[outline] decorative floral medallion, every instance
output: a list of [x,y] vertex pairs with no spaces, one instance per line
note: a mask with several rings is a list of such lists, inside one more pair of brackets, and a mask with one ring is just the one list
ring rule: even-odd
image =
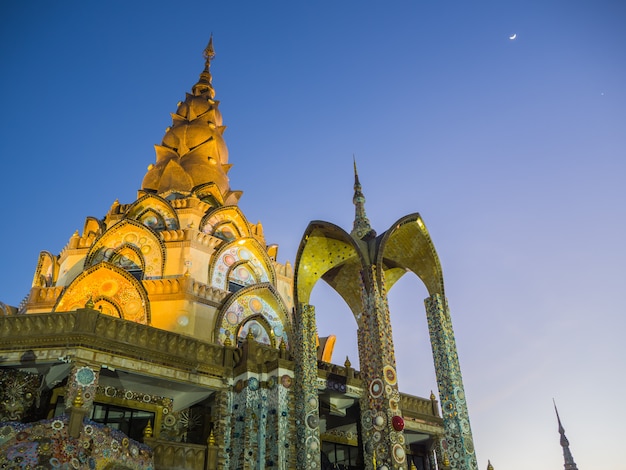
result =
[[87,387],[94,384],[96,376],[94,371],[90,367],[84,366],[77,370],[75,375],[76,381],[79,385],[83,387]]
[[258,379],[254,377],[250,377],[248,380],[248,386],[250,390],[255,391],[259,389],[259,383]]
[[163,421],[166,427],[173,427],[176,423],[176,418],[173,414],[170,414],[166,415]]
[[382,394],[384,389],[383,384],[381,380],[377,378],[377,379],[372,380],[372,381],[369,388],[370,390],[370,395],[374,398],[379,398]]
[[293,382],[293,381],[292,377],[286,374],[281,377],[281,382],[282,386],[288,389],[289,388],[290,388]]
[[382,430],[387,422],[385,414],[381,411],[374,416],[372,422],[375,429]]
[[397,382],[397,378],[395,370],[392,366],[389,365],[385,365],[383,369],[383,375],[385,379],[386,382],[391,385],[395,385]]
[[319,422],[319,418],[314,414],[309,414],[306,419],[306,425],[311,429],[316,429],[318,426]]
[[403,447],[399,444],[395,444],[393,447],[392,453],[394,460],[395,460],[399,463],[403,463],[406,459],[406,455]]
[[273,389],[276,385],[277,382],[275,377],[274,376],[270,376],[267,381],[267,385],[268,389]]

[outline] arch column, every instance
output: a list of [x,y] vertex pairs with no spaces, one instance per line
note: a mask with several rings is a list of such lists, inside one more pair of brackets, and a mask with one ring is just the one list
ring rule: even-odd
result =
[[317,470],[321,468],[321,460],[320,456],[321,448],[319,426],[319,409],[317,379],[318,372],[317,361],[317,350],[316,343],[317,333],[314,306],[309,304],[299,304],[295,320],[296,326],[294,346],[295,360],[296,394],[295,412],[296,422],[297,468],[303,470],[308,469]]
[[395,357],[390,317],[384,280],[382,273],[377,277],[376,266],[362,270],[362,279],[361,292],[364,310],[358,319],[358,345],[361,373],[364,389],[360,402],[363,446],[365,465],[365,470],[407,470],[407,461],[404,449],[404,431],[394,429],[393,421],[396,416],[401,418],[400,403],[400,394],[398,389]]
[[441,294],[435,294],[425,300],[428,324],[442,411],[444,426],[445,440],[442,444],[450,462],[450,468],[456,470],[477,470],[477,464],[459,362],[455,340],[447,300]]

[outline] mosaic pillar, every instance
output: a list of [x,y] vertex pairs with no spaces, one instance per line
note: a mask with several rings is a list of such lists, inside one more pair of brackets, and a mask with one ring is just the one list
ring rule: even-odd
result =
[[379,286],[375,265],[369,272],[364,272],[362,277],[368,285],[362,284],[361,289],[364,311],[359,318],[358,340],[361,374],[365,391],[360,401],[365,470],[393,470],[407,469],[407,460],[404,448],[405,440],[403,432],[404,423],[400,409],[400,394],[398,389],[395,357],[389,311],[384,280],[381,273]]
[[233,390],[215,391],[216,416],[213,433],[218,449],[217,463],[219,469],[230,469],[231,444],[233,421],[232,405],[233,399]]
[[477,464],[462,380],[455,340],[448,305],[444,297],[439,294],[435,294],[425,300],[429,331],[442,410],[445,436],[443,448],[449,459],[451,469],[460,470],[477,470]]
[[292,395],[291,389],[294,381],[290,375],[285,374],[278,378],[271,375],[266,382],[262,384],[265,395],[261,398],[267,402],[265,453],[265,463],[267,468],[282,470],[288,470],[295,467],[295,447],[293,443],[293,431],[290,418],[293,414]]
[[234,422],[232,428],[230,469],[256,469],[265,452],[264,448],[260,449],[258,443],[260,438],[259,433],[259,414],[261,403],[258,395],[259,383],[257,377],[250,377],[246,380],[238,380],[235,385],[232,405]]
[[296,318],[296,332],[294,344],[295,360],[296,395],[295,410],[297,449],[297,470],[312,469],[318,470],[321,466],[320,452],[319,411],[317,381],[317,358],[316,343],[317,333],[314,306],[307,304],[299,304],[299,314]]
[[81,407],[89,411],[91,410],[96,393],[98,382],[100,368],[77,362],[73,364],[67,384],[65,394],[65,407],[67,411],[73,404],[79,394],[82,401]]

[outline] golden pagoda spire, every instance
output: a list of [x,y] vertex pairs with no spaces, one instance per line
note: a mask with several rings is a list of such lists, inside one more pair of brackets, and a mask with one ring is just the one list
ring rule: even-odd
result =
[[192,88],[192,94],[187,93],[185,101],[179,103],[176,112],[172,114],[172,125],[168,127],[160,145],[155,145],[156,163],[149,166],[142,185],[142,190],[158,194],[173,191],[188,193],[201,186],[209,185],[217,189],[220,195],[216,198],[220,204],[236,204],[241,195],[241,191],[231,191],[227,174],[231,166],[228,162],[228,151],[223,135],[224,129],[221,113],[218,108],[219,102],[214,100],[215,92],[212,85],[212,76],[210,72],[211,62],[215,56],[212,35],[204,52],[205,64],[198,81]]
[[359,240],[366,239],[370,239],[376,237],[376,232],[371,227],[365,211],[365,198],[363,194],[357,171],[356,160],[353,154],[354,175],[355,177],[353,202],[355,206],[355,218],[351,235]]

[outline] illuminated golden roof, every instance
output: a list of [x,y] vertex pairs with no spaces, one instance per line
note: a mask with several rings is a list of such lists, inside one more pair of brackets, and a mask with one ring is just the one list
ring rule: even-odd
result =
[[[215,92],[212,86],[212,77],[210,71],[211,61],[215,55],[211,39],[205,51],[205,67],[198,82],[193,86],[191,94],[187,93],[184,102],[180,102],[176,112],[172,114],[172,126],[168,127],[160,145],[155,145],[156,163],[150,165],[142,183],[142,189],[150,192],[163,193],[170,190],[189,191],[201,185],[212,183],[216,185],[224,199],[235,193],[230,191],[227,173],[231,165],[228,164],[228,151],[223,135],[225,128],[222,124],[222,117],[218,107],[219,101],[214,100]],[[241,193],[237,193],[236,200]]]

